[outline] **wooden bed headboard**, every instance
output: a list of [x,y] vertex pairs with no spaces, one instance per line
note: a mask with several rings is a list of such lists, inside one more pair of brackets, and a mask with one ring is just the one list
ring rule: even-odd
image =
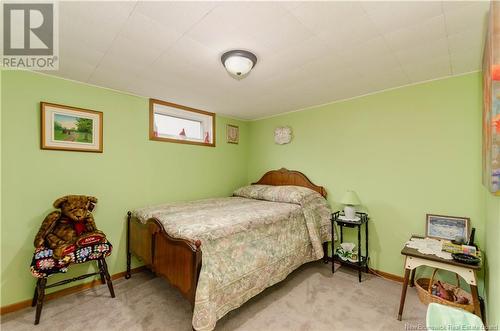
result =
[[251,184],[254,185],[258,184],[267,185],[276,185],[274,186],[291,185],[300,186],[309,188],[319,193],[326,198],[327,194],[325,187],[315,185],[302,173],[298,171],[289,170],[285,168],[282,168],[278,170],[273,170],[268,172],[264,174],[260,180]]

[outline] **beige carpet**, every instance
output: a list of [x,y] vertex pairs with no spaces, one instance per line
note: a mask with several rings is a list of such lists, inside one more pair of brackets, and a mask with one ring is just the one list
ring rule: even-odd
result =
[[[356,272],[345,268],[339,268],[332,276],[329,265],[325,265],[320,262],[314,262],[303,266],[294,272],[284,281],[268,289],[239,308],[231,312],[218,322],[216,330],[311,330],[315,331],[328,330],[403,330],[424,326],[426,307],[418,301],[415,290],[409,287],[407,300],[402,323],[396,320],[401,284],[371,275],[363,274],[363,282],[358,284]],[[5,331],[24,330],[179,330],[191,330],[191,309],[189,303],[163,280],[147,272],[136,274],[129,280],[120,279],[114,283],[117,297],[112,300],[105,285],[45,303],[40,325],[33,326],[34,308],[28,308],[21,311],[2,316],[1,329]]]

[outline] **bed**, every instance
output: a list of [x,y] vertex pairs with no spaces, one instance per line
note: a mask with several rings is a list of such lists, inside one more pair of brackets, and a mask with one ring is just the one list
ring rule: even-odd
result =
[[258,182],[235,191],[232,197],[148,206],[127,213],[127,279],[131,277],[131,255],[135,255],[155,274],[164,278],[182,294],[193,306],[193,329],[202,331],[214,329],[218,319],[270,286],[282,280],[302,264],[323,258],[326,262],[326,243],[331,237],[329,222],[330,210],[326,201],[326,189],[314,184],[302,173],[285,169],[268,171]]

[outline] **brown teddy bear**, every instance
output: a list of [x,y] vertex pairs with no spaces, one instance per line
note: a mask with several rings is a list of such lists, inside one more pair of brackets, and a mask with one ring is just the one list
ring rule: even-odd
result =
[[106,238],[103,232],[97,230],[92,213],[91,212],[94,208],[97,202],[97,198],[91,196],[75,195],[70,195],[57,199],[52,205],[61,211],[54,211],[45,218],[35,238],[34,243],[35,248],[48,247],[53,250],[53,256],[58,259],[61,259],[73,252],[76,248],[101,242],[105,242]]

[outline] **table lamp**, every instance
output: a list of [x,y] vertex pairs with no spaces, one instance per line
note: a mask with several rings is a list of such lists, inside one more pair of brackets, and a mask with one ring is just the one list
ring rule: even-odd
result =
[[356,215],[356,210],[354,206],[362,204],[361,203],[355,191],[347,191],[343,197],[341,201],[341,203],[345,205],[344,208],[344,213],[346,218],[351,219],[355,219]]

